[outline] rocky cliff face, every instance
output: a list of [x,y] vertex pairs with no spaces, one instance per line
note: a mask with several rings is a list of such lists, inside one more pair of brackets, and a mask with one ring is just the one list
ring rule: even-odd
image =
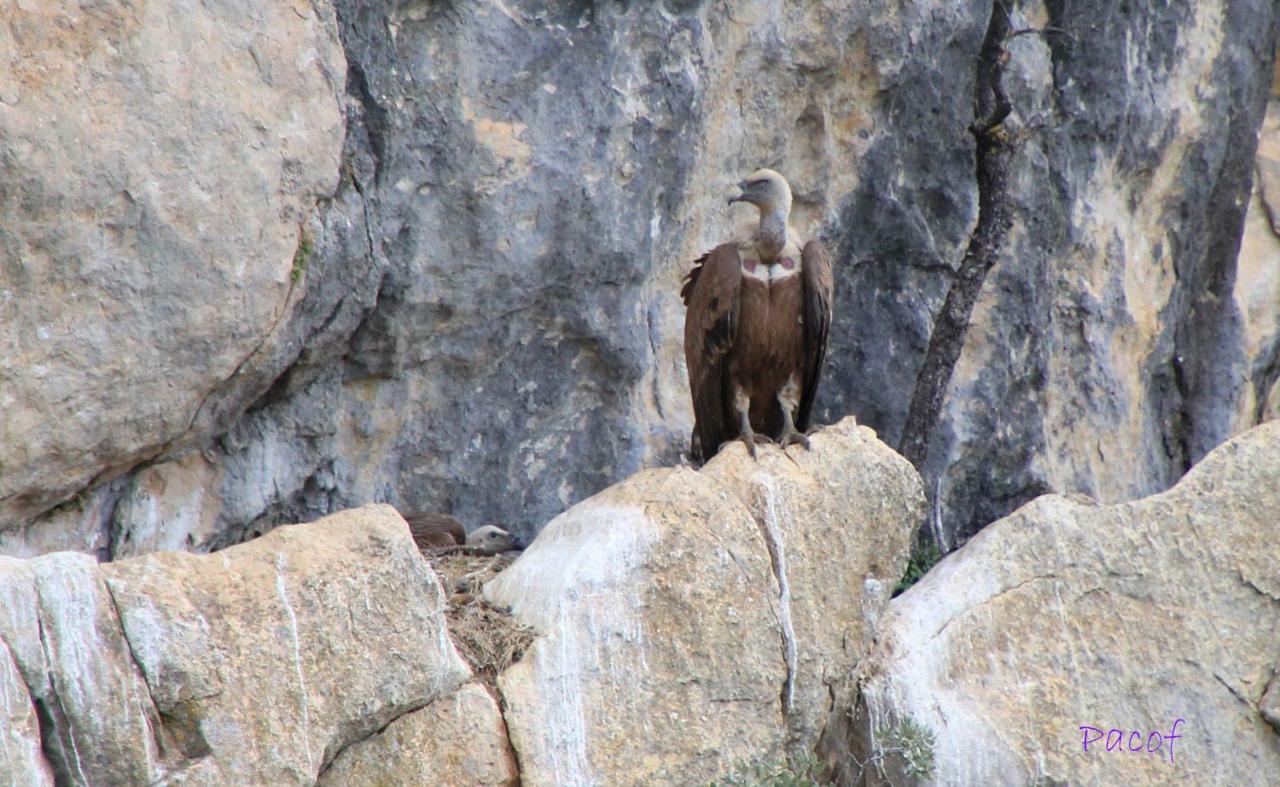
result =
[[109,519],[116,494],[101,487],[141,464],[224,431],[263,384],[284,369],[276,358],[292,337],[317,201],[335,190],[342,147],[345,64],[331,10],[316,13],[306,3],[206,7],[197,2],[113,3],[88,9],[75,2],[2,2],[0,46],[0,322],[0,529],[9,530],[76,496],[74,504],[52,519],[78,522],[77,532],[33,535],[26,546],[39,551],[42,539],[79,549],[105,546],[95,532]]
[[[121,557],[169,547],[208,551],[274,527],[370,501],[453,512],[472,524],[498,520],[526,534],[560,510],[641,467],[669,463],[686,445],[690,427],[676,292],[683,268],[740,217],[722,204],[727,187],[760,163],[784,170],[796,188],[796,225],[826,237],[836,251],[839,307],[818,415],[829,422],[851,412],[895,441],[926,339],[977,212],[971,122],[976,54],[993,5],[906,2],[889,9],[857,2],[608,4],[328,2],[219,7],[160,0],[111,12],[7,2],[0,45],[0,159],[8,196],[0,205],[0,550],[19,555],[63,547]],[[1275,395],[1278,309],[1270,281],[1273,239],[1239,245],[1246,209],[1255,228],[1269,197],[1248,198],[1255,143],[1270,80],[1276,9],[1263,0],[1118,5],[1018,2],[1010,45],[1015,228],[980,300],[924,473],[954,540],[1047,489],[1121,500],[1165,488],[1217,441],[1258,421]]]
[[644,471],[554,518],[519,560],[486,586],[485,595],[542,634],[522,660],[501,675],[499,683],[523,784],[704,784],[741,762],[771,762],[812,751],[850,671],[869,650],[873,626],[904,567],[910,540],[925,511],[919,479],[906,462],[848,419],[816,435],[813,452],[769,450],[757,464],[737,445],[696,473],[686,468]]
[[1013,133],[1023,136],[1013,166],[1015,218],[1008,247],[983,290],[925,474],[937,481],[952,534],[962,537],[1045,491],[1082,492],[1105,502],[1131,499],[1167,488],[1211,448],[1260,417],[1253,404],[1273,387],[1277,306],[1237,272],[1274,266],[1274,251],[1263,263],[1240,256],[1241,222],[1249,202],[1256,139],[1268,93],[1276,20],[1274,3],[1215,3],[1135,4],[1050,2],[1025,6],[1025,24],[1050,31],[1011,42]]

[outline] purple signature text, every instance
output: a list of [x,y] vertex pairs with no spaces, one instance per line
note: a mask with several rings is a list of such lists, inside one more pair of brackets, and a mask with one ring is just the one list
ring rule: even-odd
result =
[[1092,726],[1083,725],[1079,727],[1083,734],[1083,751],[1088,753],[1092,744],[1095,750],[1105,747],[1106,752],[1118,751],[1160,753],[1167,741],[1169,760],[1174,763],[1174,741],[1183,737],[1177,733],[1179,725],[1185,723],[1185,719],[1179,718],[1174,721],[1168,734],[1163,735],[1158,731],[1151,732],[1147,735],[1137,730],[1129,731],[1118,729],[1103,730]]

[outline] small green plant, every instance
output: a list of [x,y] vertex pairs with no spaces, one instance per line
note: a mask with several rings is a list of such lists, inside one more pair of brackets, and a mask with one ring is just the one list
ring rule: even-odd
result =
[[919,540],[913,548],[907,564],[905,572],[895,589],[893,595],[899,595],[920,580],[932,567],[938,563],[942,556],[935,542],[931,540],[923,540],[923,544]]
[[300,234],[298,245],[294,257],[290,277],[291,283],[295,285],[299,283],[304,275],[313,251],[313,245],[309,233],[304,229]]
[[900,754],[904,762],[904,772],[906,776],[927,779],[933,774],[936,735],[930,728],[918,722],[907,714],[897,726],[881,726],[875,731],[876,749],[873,759],[883,761],[885,755],[893,753]]
[[760,763],[753,765],[741,763],[731,772],[720,780],[711,782],[709,787],[818,787],[820,783],[818,777],[820,767],[817,759],[811,756],[806,756],[768,763]]

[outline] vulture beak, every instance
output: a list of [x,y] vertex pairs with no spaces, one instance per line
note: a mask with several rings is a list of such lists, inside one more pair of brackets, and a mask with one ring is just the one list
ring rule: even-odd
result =
[[728,204],[731,205],[736,202],[743,202],[748,201],[747,199],[746,192],[749,184],[745,180],[738,183],[739,194],[728,199]]

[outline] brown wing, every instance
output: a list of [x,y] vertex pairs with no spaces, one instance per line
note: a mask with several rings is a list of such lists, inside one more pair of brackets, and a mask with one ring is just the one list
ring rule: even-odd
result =
[[420,550],[457,546],[466,543],[466,531],[462,524],[452,516],[440,513],[419,513],[405,517],[414,541]]
[[825,357],[832,318],[832,308],[834,292],[832,268],[828,254],[821,243],[815,240],[807,243],[802,252],[802,276],[804,287],[805,356],[804,360],[801,399],[796,420],[797,429],[804,431],[809,428],[812,409],[815,399]]
[[722,244],[696,261],[681,291],[681,295],[687,307],[684,339],[685,353],[695,417],[695,458],[708,459],[715,454],[720,444],[731,438],[725,416],[727,397],[732,395],[728,388],[727,355],[735,340],[741,283],[741,261],[736,245]]

